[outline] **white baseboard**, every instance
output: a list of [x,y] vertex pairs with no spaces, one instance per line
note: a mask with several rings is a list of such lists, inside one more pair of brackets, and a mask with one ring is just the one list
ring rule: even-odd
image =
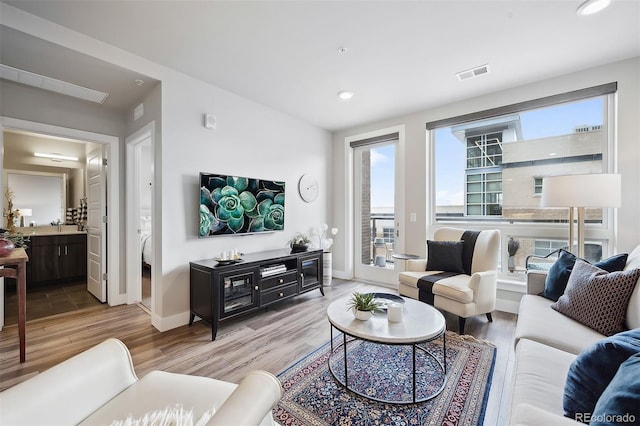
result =
[[116,306],[120,305],[127,304],[127,295],[125,294],[117,294],[119,295],[115,295],[108,299],[107,303],[111,306]]
[[190,316],[190,311],[186,311],[166,318],[160,317],[156,314],[152,314],[152,325],[156,328],[161,332],[167,331],[184,325],[188,324]]
[[353,279],[353,276],[350,274],[344,271],[340,271],[334,270],[332,272],[332,276],[335,278],[347,280],[349,280]]
[[519,302],[516,302],[508,300],[501,299],[497,299],[496,302],[496,307],[495,309],[499,311],[517,314],[519,310]]

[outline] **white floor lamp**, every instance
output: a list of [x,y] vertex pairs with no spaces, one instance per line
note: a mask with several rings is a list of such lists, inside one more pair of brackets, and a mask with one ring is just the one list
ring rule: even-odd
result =
[[568,175],[543,177],[541,207],[560,207],[569,208],[569,245],[570,251],[575,253],[573,248],[574,238],[574,209],[577,208],[577,255],[584,259],[584,230],[585,208],[621,207],[621,174],[581,174],[579,175]]

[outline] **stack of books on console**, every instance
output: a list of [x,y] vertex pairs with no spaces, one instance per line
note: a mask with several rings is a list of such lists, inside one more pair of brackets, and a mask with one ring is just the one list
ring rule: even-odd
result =
[[286,265],[282,264],[275,264],[277,265],[266,266],[262,268],[261,269],[261,277],[266,277],[279,274],[287,271]]

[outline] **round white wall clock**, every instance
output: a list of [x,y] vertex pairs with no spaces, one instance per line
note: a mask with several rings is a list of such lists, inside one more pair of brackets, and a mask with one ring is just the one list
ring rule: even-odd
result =
[[301,175],[298,185],[299,193],[301,197],[305,202],[309,203],[313,201],[317,198],[319,192],[319,188],[318,183],[316,178],[308,174]]

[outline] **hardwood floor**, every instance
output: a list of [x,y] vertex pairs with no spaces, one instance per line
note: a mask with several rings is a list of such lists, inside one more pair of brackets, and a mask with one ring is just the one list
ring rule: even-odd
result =
[[[292,363],[329,340],[330,332],[325,309],[335,299],[349,294],[354,291],[395,291],[367,284],[333,279],[333,286],[325,287],[325,298],[317,290],[280,303],[266,310],[234,320],[221,323],[216,340],[212,342],[210,327],[199,322],[161,333],[151,326],[149,315],[136,305],[111,307],[101,305],[27,322],[26,362],[21,365],[18,359],[18,339],[16,326],[6,326],[0,333],[0,389],[5,389],[30,377],[110,337],[120,338],[130,349],[137,374],[141,377],[153,370],[159,370],[212,377],[237,383],[249,370],[262,369],[278,374]],[[516,315],[496,311],[493,315],[494,323],[488,323],[485,316],[468,318],[465,333],[493,342],[497,347],[496,361],[484,425],[506,425],[506,411],[503,407],[508,403],[510,391],[510,373],[513,368],[513,334],[515,329]],[[445,313],[448,329],[457,331],[457,317]]]
[[[99,301],[87,291],[87,284],[86,280],[76,282],[39,284],[27,285],[27,321],[68,312],[102,305]],[[5,325],[17,324],[18,313],[17,292],[12,280],[5,280]]]

